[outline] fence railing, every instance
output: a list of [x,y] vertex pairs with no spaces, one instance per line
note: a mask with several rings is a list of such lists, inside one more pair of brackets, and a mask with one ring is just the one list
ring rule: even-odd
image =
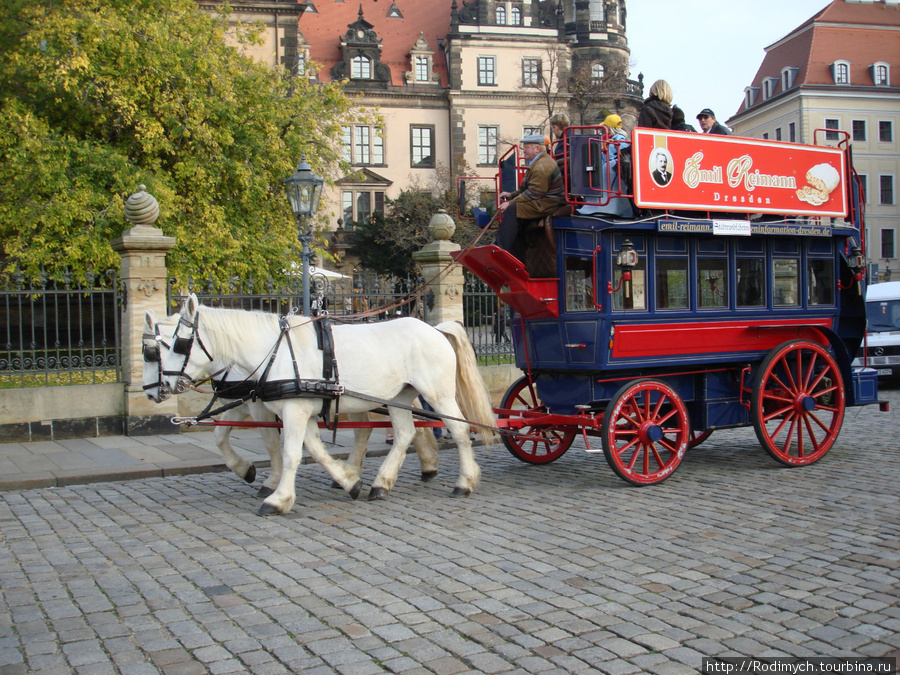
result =
[[121,297],[117,275],[113,270],[103,275],[88,275],[83,284],[67,273],[58,281],[45,276],[34,282],[27,281],[22,273],[0,278],[0,388],[8,388],[116,382],[120,379],[119,348]]
[[[29,284],[22,275],[12,275],[0,282],[0,388],[120,382],[120,319],[123,299],[116,274],[111,271],[104,275],[90,277],[82,284],[70,277],[58,282],[45,278]],[[372,273],[358,273],[354,279],[315,269],[311,272],[312,307],[323,308],[336,319],[370,311],[369,321],[412,315],[427,321],[434,301],[430,291],[417,295],[424,279],[414,277],[385,279]],[[270,280],[252,280],[222,286],[209,281],[168,279],[169,311],[174,311],[189,292],[196,293],[204,303],[222,307],[250,309],[285,314],[301,311],[303,290],[298,276],[278,285]],[[463,299],[464,323],[481,365],[512,363],[513,352],[508,327],[508,311],[482,281],[466,272]]]

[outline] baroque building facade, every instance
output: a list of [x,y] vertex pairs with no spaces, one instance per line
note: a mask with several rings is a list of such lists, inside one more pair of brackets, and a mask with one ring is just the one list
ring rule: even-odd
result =
[[900,231],[900,209],[897,192],[900,167],[900,2],[896,0],[834,0],[814,16],[770,46],[751,84],[744,89],[744,101],[736,114],[727,121],[737,135],[793,142],[835,144],[846,141],[852,146],[855,167],[862,181],[865,198],[868,261],[877,266],[877,280],[889,280],[898,267],[897,248]]
[[[339,140],[352,171],[334,178],[334,188],[326,192],[324,208],[332,210],[332,225],[363,221],[406,187],[424,187],[463,172],[487,179],[495,174],[498,159],[528,133],[549,134],[549,116],[566,111],[574,125],[593,123],[608,111],[620,114],[628,127],[632,126],[642,103],[642,83],[630,79],[625,0],[239,0],[230,3],[232,22],[261,22],[265,27],[263,44],[244,47],[253,58],[321,82],[345,80],[348,93],[358,96],[361,105],[382,115],[383,126],[348,126]],[[214,13],[221,9],[221,0],[197,0],[201,9]]]

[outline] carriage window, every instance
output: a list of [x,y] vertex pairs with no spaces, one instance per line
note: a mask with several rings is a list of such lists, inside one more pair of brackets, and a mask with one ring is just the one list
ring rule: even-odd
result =
[[798,290],[799,286],[799,261],[795,259],[774,259],[773,264],[773,304],[782,306],[799,304]]
[[736,261],[737,306],[742,307],[759,307],[765,305],[766,292],[765,285],[764,260],[760,259],[740,259]]
[[656,265],[656,309],[683,309],[689,307],[688,286],[688,261],[684,258],[657,258]]
[[700,308],[726,307],[728,303],[728,289],[727,260],[717,258],[713,259],[701,258],[698,262],[698,303]]
[[835,300],[834,295],[835,285],[833,259],[810,259],[808,265],[808,305],[834,305]]
[[[619,310],[626,309],[646,309],[646,258],[642,256],[639,260],[637,267],[631,271],[631,281],[622,281],[618,291],[613,294],[613,308]],[[613,256],[613,288],[620,284],[622,270],[615,266],[615,256]]]
[[592,258],[583,258],[567,257],[566,262],[566,310],[571,311],[586,311],[595,309],[593,298],[593,285]]

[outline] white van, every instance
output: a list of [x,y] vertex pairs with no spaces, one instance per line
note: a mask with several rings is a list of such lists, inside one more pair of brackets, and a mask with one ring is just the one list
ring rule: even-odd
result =
[[[876,369],[878,376],[900,376],[900,281],[874,284],[867,287],[866,298],[867,329],[865,346],[868,356],[868,367]],[[854,360],[853,366],[863,366],[862,351],[859,357]]]

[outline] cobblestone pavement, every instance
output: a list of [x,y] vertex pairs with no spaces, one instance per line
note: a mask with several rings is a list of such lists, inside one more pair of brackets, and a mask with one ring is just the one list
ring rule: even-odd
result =
[[[819,464],[799,469],[781,468],[762,451],[750,429],[717,432],[688,456],[673,478],[658,486],[634,489],[615,477],[603,458],[574,448],[547,467],[521,464],[500,446],[479,451],[483,483],[470,499],[449,499],[457,465],[454,452],[442,452],[441,475],[431,483],[419,483],[416,458],[409,457],[393,492],[385,502],[354,501],[333,489],[320,466],[302,466],[298,473],[298,504],[288,517],[258,518],[255,489],[224,473],[152,478],[0,493],[0,673],[27,673],[350,673],[693,673],[706,655],[896,656],[900,647],[900,468],[897,420],[900,392],[887,391],[895,410],[851,409],[836,447]],[[378,460],[370,462],[365,476],[371,481]]]

